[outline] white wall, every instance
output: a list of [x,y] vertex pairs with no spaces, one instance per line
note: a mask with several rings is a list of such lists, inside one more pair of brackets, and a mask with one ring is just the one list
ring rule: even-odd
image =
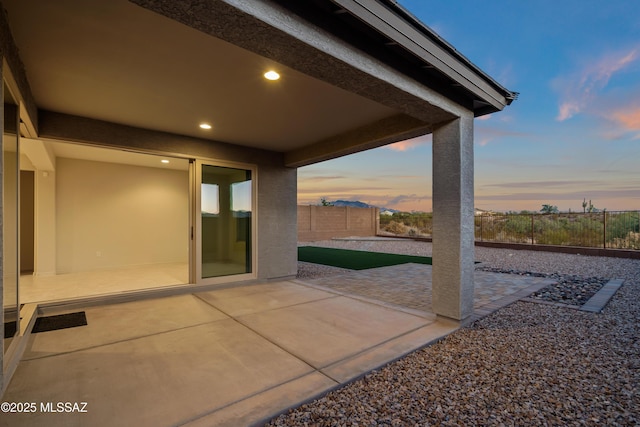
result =
[[56,200],[57,274],[126,266],[173,262],[188,262],[189,186],[188,172],[182,171],[62,158],[58,158],[56,170]]
[[56,173],[53,171],[36,171],[35,220],[35,256],[34,275],[43,276],[56,274]]

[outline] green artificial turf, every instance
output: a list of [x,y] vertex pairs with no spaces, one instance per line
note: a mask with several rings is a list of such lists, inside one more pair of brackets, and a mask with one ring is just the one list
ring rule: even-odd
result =
[[362,251],[307,246],[298,247],[298,260],[301,261],[326,265],[355,270],[361,270],[407,263],[432,264],[432,257],[426,257]]

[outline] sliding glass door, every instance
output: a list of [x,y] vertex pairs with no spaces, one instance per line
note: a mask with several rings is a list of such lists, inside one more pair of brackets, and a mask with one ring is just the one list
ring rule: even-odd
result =
[[196,197],[196,230],[199,230],[196,237],[196,282],[203,284],[229,280],[229,276],[236,276],[241,279],[253,277],[254,269],[253,254],[254,210],[254,172],[250,169],[208,164],[198,161],[196,165],[197,186]]
[[19,269],[19,245],[18,240],[19,220],[18,211],[19,167],[19,157],[18,106],[5,84],[4,89],[4,127],[2,143],[2,247],[2,272],[3,276],[2,299],[4,318],[4,352],[6,353],[13,338],[19,330],[19,308],[18,291]]

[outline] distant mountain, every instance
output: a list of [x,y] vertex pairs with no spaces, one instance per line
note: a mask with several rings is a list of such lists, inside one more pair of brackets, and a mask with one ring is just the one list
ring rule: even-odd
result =
[[335,200],[337,201],[329,202],[334,206],[345,206],[361,208],[378,208],[382,211],[395,212],[402,212],[397,210],[388,208],[375,206],[359,201]]
[[347,206],[352,207],[365,208],[376,207],[363,202],[357,201],[335,200],[337,201],[329,202],[334,206]]

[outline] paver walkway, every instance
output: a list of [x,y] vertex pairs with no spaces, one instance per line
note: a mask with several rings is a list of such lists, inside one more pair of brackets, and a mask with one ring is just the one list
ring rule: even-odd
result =
[[[410,263],[364,270],[347,272],[320,278],[300,280],[301,282],[324,287],[349,294],[353,294],[421,311],[432,312],[432,297],[431,288],[432,266],[428,265]],[[475,286],[474,305],[476,318],[482,316],[532,293],[554,282],[553,280],[539,277],[476,271],[474,277]]]

